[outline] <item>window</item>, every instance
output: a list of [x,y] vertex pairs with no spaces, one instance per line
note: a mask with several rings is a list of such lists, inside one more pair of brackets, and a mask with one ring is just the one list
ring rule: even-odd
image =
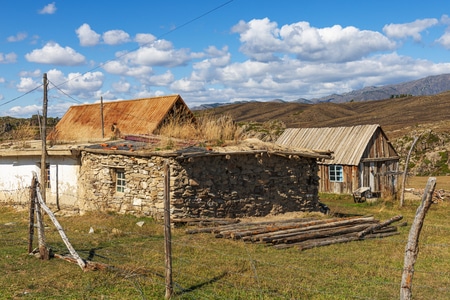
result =
[[46,164],[46,186],[47,188],[51,188],[51,183],[50,185],[51,180],[51,176],[49,175],[51,175],[50,170],[50,164]]
[[343,182],[343,169],[342,165],[330,165],[329,168],[329,178],[331,182]]
[[116,192],[124,192],[126,183],[125,180],[125,174],[124,170],[116,170]]

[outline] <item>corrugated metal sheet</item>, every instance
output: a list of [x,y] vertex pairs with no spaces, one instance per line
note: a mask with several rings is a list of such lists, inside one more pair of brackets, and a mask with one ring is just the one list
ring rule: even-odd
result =
[[[126,100],[106,102],[103,103],[104,133],[106,138],[113,136],[112,126],[114,125],[122,135],[127,134],[150,134],[155,131],[174,105],[184,107],[190,112],[183,100],[179,95],[166,96],[133,100]],[[81,140],[98,139],[102,138],[101,117],[101,107],[99,102],[95,104],[71,106],[56,126],[56,140]]]
[[334,159],[330,160],[326,160],[326,164],[358,165],[367,146],[370,140],[376,131],[380,126],[376,124],[374,125],[362,125],[347,127],[302,128],[287,128],[278,139],[276,143],[282,145],[293,147],[303,148],[322,151],[327,150],[334,151],[333,155]]

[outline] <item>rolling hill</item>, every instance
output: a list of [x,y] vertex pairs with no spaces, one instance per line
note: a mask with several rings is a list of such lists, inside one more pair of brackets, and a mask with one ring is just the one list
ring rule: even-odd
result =
[[365,124],[380,124],[390,137],[396,138],[408,132],[415,127],[436,124],[441,124],[434,129],[441,131],[445,130],[450,131],[450,124],[446,124],[445,120],[450,122],[450,91],[436,95],[426,96],[411,96],[382,100],[339,103],[329,103],[307,104],[288,102],[253,102],[225,105],[208,110],[215,113],[230,115],[236,122],[266,122],[272,120],[278,120],[282,122],[288,127],[323,127],[346,126]]

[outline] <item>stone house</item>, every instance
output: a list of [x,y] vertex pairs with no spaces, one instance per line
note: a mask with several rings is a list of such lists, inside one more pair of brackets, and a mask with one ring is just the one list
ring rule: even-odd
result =
[[168,164],[170,171],[170,194],[172,215],[177,218],[190,217],[213,217],[217,218],[232,217],[257,216],[295,211],[319,211],[320,207],[318,192],[317,160],[329,157],[328,155],[305,150],[292,150],[257,141],[245,142],[239,146],[238,150],[223,148],[208,149],[200,147],[189,148],[176,151],[161,151],[152,153],[147,151],[109,150],[94,148],[84,148],[81,152],[81,162],[79,184],[79,207],[81,212],[97,210],[149,215],[162,218],[164,198],[164,164]]

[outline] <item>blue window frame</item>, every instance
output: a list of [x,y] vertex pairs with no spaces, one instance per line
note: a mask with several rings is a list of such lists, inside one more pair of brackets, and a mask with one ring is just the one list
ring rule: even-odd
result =
[[343,182],[343,166],[341,165],[330,165],[329,168],[329,178],[331,182]]

